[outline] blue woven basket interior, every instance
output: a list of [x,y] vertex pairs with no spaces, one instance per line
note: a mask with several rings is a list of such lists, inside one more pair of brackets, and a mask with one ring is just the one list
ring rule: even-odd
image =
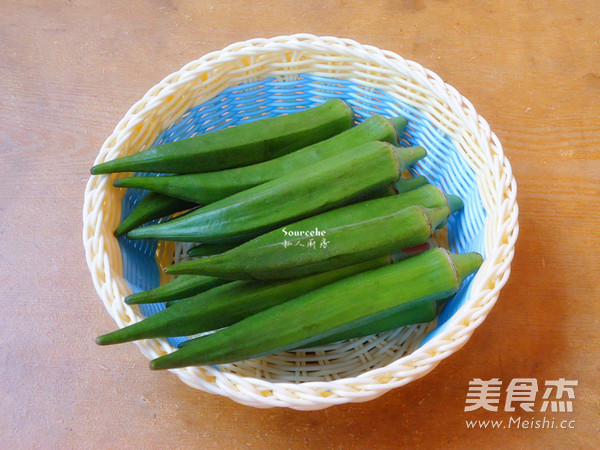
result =
[[[157,139],[156,145],[191,137],[203,133],[267,117],[296,112],[301,109],[315,106],[331,98],[342,98],[354,108],[357,123],[376,113],[387,117],[402,116],[408,120],[406,131],[400,138],[403,146],[421,145],[428,150],[428,156],[409,169],[413,174],[426,176],[430,183],[437,185],[446,193],[458,195],[464,202],[464,209],[450,217],[447,225],[450,250],[461,253],[475,251],[485,256],[483,243],[485,214],[478,191],[474,172],[464,161],[448,136],[438,130],[416,109],[397,100],[384,92],[375,91],[353,82],[304,74],[292,81],[283,81],[275,78],[262,80],[227,89],[211,100],[189,110],[179,122],[166,129]],[[159,271],[155,258],[157,242],[150,240],[131,241],[122,236],[119,240],[123,261],[123,275],[134,293],[159,286]],[[472,276],[467,279],[458,293],[446,304],[439,317],[437,328],[430,332],[423,342],[430,339],[442,330],[450,317],[463,305],[471,290]],[[128,189],[122,200],[122,219],[128,215],[143,196],[145,192],[135,189]],[[165,308],[164,304],[141,305],[141,313],[148,316]],[[170,338],[171,345],[178,345],[186,337]]]

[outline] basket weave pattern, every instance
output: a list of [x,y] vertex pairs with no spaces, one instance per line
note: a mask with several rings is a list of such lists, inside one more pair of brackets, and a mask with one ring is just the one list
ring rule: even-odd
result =
[[[295,35],[237,43],[191,62],[156,85],[130,109],[104,144],[95,164],[148,148],[167,131],[181,122],[190,109],[210,101],[226,90],[270,79],[290,83],[305,73],[317,79],[342,80],[360,85],[368,94],[381,92],[416,111],[451,141],[460,158],[474,173],[479,202],[485,211],[482,243],[485,262],[472,281],[465,302],[427,341],[422,340],[436,324],[410,326],[368,338],[332,345],[307,352],[287,352],[241,363],[216,367],[192,367],[173,370],[186,384],[204,391],[227,396],[240,403],[258,407],[284,406],[296,409],[313,410],[343,403],[369,400],[425,375],[442,360],[462,347],[493,306],[509,276],[518,230],[518,207],[516,201],[516,184],[498,139],[469,102],[432,72],[395,54],[345,39],[307,35]],[[108,311],[121,328],[144,317],[137,307],[130,307],[122,301],[132,290],[124,277],[121,249],[112,232],[120,221],[123,191],[111,185],[117,175],[91,176],[86,189],[83,214],[83,237],[88,265],[97,291]],[[135,343],[149,359],[173,351],[172,345],[164,339],[150,339]],[[182,258],[185,248],[180,245],[163,244],[155,252],[160,265]]]

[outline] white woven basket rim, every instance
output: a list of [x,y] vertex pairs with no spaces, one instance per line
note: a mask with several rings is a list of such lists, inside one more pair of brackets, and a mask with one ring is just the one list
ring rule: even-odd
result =
[[[132,106],[103,145],[94,163],[116,158],[122,151],[139,151],[138,143],[144,140],[149,142],[195,104],[173,100],[174,94],[181,88],[209,76],[220,68],[228,67],[219,80],[222,84],[205,96],[215,95],[227,87],[267,76],[285,76],[297,56],[314,58],[307,63],[303,61],[304,72],[333,77],[340,76],[378,88],[406,76],[427,93],[427,98],[441,109],[451,111],[453,117],[438,114],[438,108],[421,111],[451,137],[460,150],[462,143],[477,150],[461,154],[477,174],[479,191],[487,213],[485,228],[486,259],[474,279],[470,298],[447,322],[444,329],[414,352],[398,359],[384,367],[374,369],[354,377],[328,381],[312,381],[301,383],[277,382],[220,371],[212,367],[188,368],[171,370],[186,384],[205,391],[227,396],[240,403],[257,407],[281,406],[305,410],[320,409],[337,404],[370,400],[392,389],[406,384],[427,374],[443,359],[460,349],[484,320],[496,301],[500,291],[508,279],[519,227],[516,183],[499,141],[485,120],[477,114],[472,104],[433,72],[392,52],[361,44],[349,39],[307,34],[297,34],[270,38],[259,38],[232,44],[222,50],[209,53],[174,72],[148,91],[143,98]],[[110,230],[102,225],[114,211],[104,209],[105,188],[110,184],[108,175],[91,176],[86,187],[83,214],[83,238],[87,261],[96,289],[106,308],[120,327],[143,317],[122,301],[131,291],[122,276],[119,247]],[[151,359],[174,349],[164,339],[151,339],[135,342],[144,355]],[[170,112],[169,121],[162,121],[158,129],[152,118],[168,107]],[[284,55],[290,61],[270,62],[266,67],[261,59],[265,55]],[[332,54],[340,59],[340,70],[325,63]],[[342,72],[344,64],[355,64],[357,70]],[[401,99],[412,106],[419,107],[410,97]],[[359,69],[369,74],[369,80],[360,77]],[[200,104],[206,97],[193,100]]]

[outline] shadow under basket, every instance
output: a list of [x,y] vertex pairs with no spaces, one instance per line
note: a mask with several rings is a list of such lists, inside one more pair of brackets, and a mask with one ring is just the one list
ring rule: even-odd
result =
[[[369,400],[427,374],[444,358],[458,350],[487,315],[508,277],[518,231],[518,212],[515,182],[499,141],[470,103],[433,73],[395,54],[343,39],[302,34],[240,42],[191,62],[158,84],[131,108],[102,147],[96,163],[133,153],[157,144],[171,142],[234,125],[311,108],[332,98],[341,98],[353,107],[357,123],[374,114],[405,117],[409,122],[400,142],[404,146],[420,145],[427,149],[427,157],[410,168],[411,175],[423,175],[445,192],[462,197],[465,208],[451,216],[445,231],[437,236],[438,243],[454,252],[480,252],[485,261],[475,276],[470,276],[434,322],[407,326],[384,333],[300,351],[285,352],[233,364],[172,369],[186,384],[203,391],[223,395],[243,404],[264,408],[278,406],[310,411],[344,403]],[[111,232],[145,194],[141,190],[113,188],[112,181],[123,174],[91,176],[85,193],[83,234],[87,260],[97,292],[120,328],[165,308],[163,303],[130,307],[122,300],[131,293],[151,289],[166,281],[161,268],[183,259],[191,244],[115,238]],[[136,341],[143,354],[152,359],[174,350],[185,337]]]

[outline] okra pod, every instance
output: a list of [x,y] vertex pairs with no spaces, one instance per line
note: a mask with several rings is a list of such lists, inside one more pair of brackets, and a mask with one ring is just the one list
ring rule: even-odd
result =
[[168,274],[201,274],[236,279],[261,278],[281,278],[304,275],[316,271],[328,270],[332,268],[355,263],[362,258],[369,259],[396,249],[421,244],[427,240],[438,223],[451,213],[462,207],[462,202],[458,197],[444,194],[439,188],[429,184],[408,192],[357,203],[329,211],[285,226],[257,237],[222,254],[173,265],[166,268]]
[[197,275],[181,275],[168,282],[153,289],[131,294],[125,298],[125,303],[132,305],[137,304],[166,302],[189,297],[196,294],[206,291],[218,286],[228,283],[230,280],[213,277],[209,277]]
[[[425,301],[421,302],[413,302],[410,307],[384,318],[376,320],[346,331],[334,334],[325,338],[314,340],[303,345],[302,348],[311,348],[331,344],[350,339],[359,338],[399,328],[408,325],[429,322],[435,319],[438,311],[437,302],[433,301]],[[189,339],[180,343],[178,347],[181,348],[191,344],[202,337]]]
[[149,192],[141,199],[131,212],[120,224],[115,230],[114,235],[118,237],[145,223],[196,207],[197,204],[183,200],[166,196],[158,193]]
[[[429,239],[426,243],[418,245],[411,247],[403,248],[395,251],[388,256],[392,262],[398,262],[426,251],[437,246],[433,240]],[[184,299],[174,300],[166,303],[167,307],[171,306],[177,302],[186,301],[185,297]],[[270,280],[275,283],[281,280]],[[270,281],[264,281],[263,279],[262,283],[267,283]],[[255,281],[246,281],[249,283],[253,283]]]
[[354,115],[350,106],[341,99],[332,99],[318,106],[295,113],[257,120],[173,142],[167,143],[96,165],[91,170],[92,175],[121,172],[188,173],[207,172],[252,164],[278,157],[328,138],[348,129],[353,125]]
[[308,277],[276,282],[233,282],[174,303],[168,308],[145,318],[141,321],[99,337],[96,342],[101,345],[115,344],[144,338],[184,336],[222,328],[275,305],[280,304],[333,282],[364,271],[387,265],[393,262],[393,258],[390,255],[352,266]]
[[305,348],[309,348],[326,345],[350,339],[359,338],[399,328],[408,325],[433,321],[437,316],[437,307],[435,301],[413,302],[404,309],[388,316],[375,320],[345,331],[333,334],[327,337],[308,342],[301,347]]
[[[274,246],[268,245],[261,247],[254,246],[246,251],[240,249],[222,254],[177,264],[166,268],[168,274],[200,274],[238,280],[243,279],[284,279],[322,272],[372,259],[400,248],[415,246],[427,242],[438,223],[445,219],[451,211],[447,206],[430,209],[426,209],[420,206],[410,206],[394,213],[370,216],[362,220],[358,220],[349,225],[328,228],[323,238],[299,237],[286,239],[282,233],[282,244]],[[282,230],[286,232],[287,226]]]
[[176,351],[151,361],[151,369],[167,369],[197,365],[220,364],[238,361],[301,347],[319,339],[324,339],[337,333],[341,333],[394,314],[408,307],[412,302],[431,301],[449,297],[457,291],[466,277],[477,270],[483,261],[478,253],[452,254],[443,249],[433,249],[403,261],[361,273],[330,284],[250,316],[228,327],[202,337]]
[[418,188],[428,184],[427,178],[423,176],[416,176],[418,177],[406,178],[402,178],[395,183],[394,187],[397,193],[404,193]]
[[209,204],[239,192],[275,179],[297,170],[341,153],[355,146],[373,141],[382,141],[397,145],[398,141],[398,132],[403,130],[406,124],[406,119],[398,117],[391,120],[378,115],[370,117],[360,124],[330,138],[277,158],[259,163],[227,170],[182,175],[160,176],[139,176],[117,179],[113,184],[118,187],[139,188],[200,204]]
[[140,228],[130,231],[127,236],[132,239],[151,238],[178,241],[212,243],[241,242],[286,224],[353,202],[362,195],[380,191],[396,182],[405,168],[426,155],[425,150],[420,147],[400,148],[384,142],[374,141],[354,148],[276,179],[233,195],[206,206],[196,209],[185,215],[160,224]]
[[224,244],[200,244],[193,247],[188,250],[187,255],[194,258],[201,257],[211,256],[224,253],[234,248],[239,244],[236,243],[228,243]]

